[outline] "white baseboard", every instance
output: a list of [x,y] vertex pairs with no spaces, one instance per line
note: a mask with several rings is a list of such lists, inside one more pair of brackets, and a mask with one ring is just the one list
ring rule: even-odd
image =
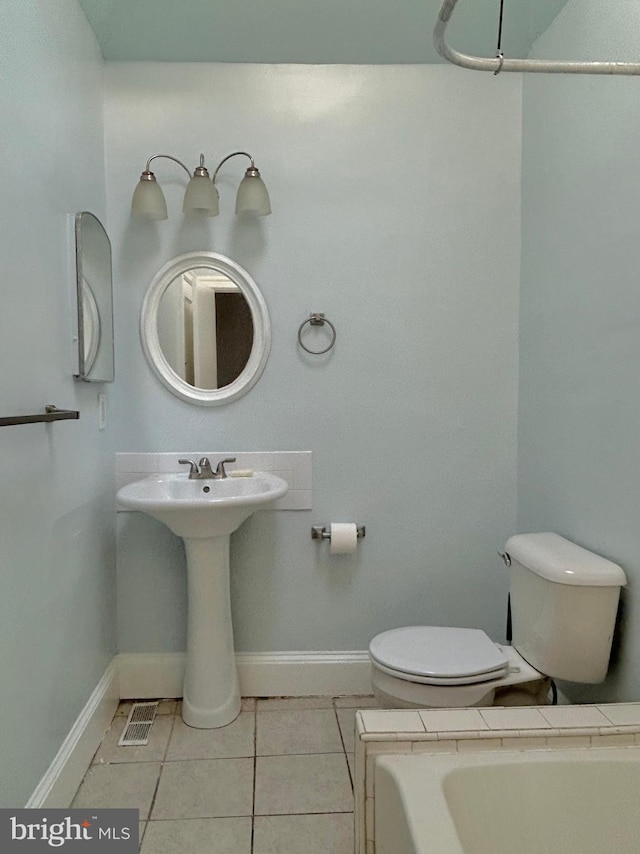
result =
[[122,700],[133,699],[182,698],[185,657],[185,653],[125,653],[117,656],[120,696]]
[[114,716],[119,700],[117,658],[114,658],[107,668],[103,676],[76,720],[56,756],[27,803],[26,808],[68,808]]
[[[367,694],[371,693],[370,667],[367,651],[322,651],[314,652],[236,653],[241,695],[257,697]],[[122,654],[117,657],[121,699],[144,699],[182,697],[185,653],[143,653],[139,654]]]
[[369,656],[366,651],[240,653],[236,656],[241,692],[243,696],[267,697],[272,696],[304,696],[321,695],[330,696],[368,694],[372,693]]

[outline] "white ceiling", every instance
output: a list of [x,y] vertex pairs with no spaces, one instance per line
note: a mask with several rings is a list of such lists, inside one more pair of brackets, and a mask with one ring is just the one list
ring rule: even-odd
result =
[[[432,32],[442,0],[80,0],[107,60],[129,60],[347,64],[430,63],[442,61],[433,47]],[[447,34],[451,45],[468,53],[491,56],[495,54],[500,0],[459,0]],[[525,57],[537,37],[546,30],[567,0],[505,0],[503,49],[506,56]]]

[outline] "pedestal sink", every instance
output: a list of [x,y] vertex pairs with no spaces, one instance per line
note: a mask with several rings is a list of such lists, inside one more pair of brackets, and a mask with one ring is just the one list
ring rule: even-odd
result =
[[256,472],[250,477],[229,477],[222,479],[189,479],[186,474],[154,476],[123,486],[117,494],[117,503],[129,509],[142,511],[162,522],[185,541],[188,577],[187,658],[183,693],[182,718],[188,725],[199,728],[216,728],[230,723],[240,713],[240,697],[235,660],[230,598],[229,553],[230,536],[252,513],[285,494],[288,488],[286,481],[270,473]]

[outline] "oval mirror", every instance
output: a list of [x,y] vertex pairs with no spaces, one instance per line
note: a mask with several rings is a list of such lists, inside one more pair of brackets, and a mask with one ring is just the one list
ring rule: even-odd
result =
[[256,283],[244,269],[227,257],[211,252],[192,252],[175,258],[160,269],[151,282],[143,303],[141,315],[141,335],[144,352],[151,367],[163,384],[179,398],[201,405],[215,405],[229,402],[247,392],[257,381],[265,366],[270,346],[270,323],[266,304]]

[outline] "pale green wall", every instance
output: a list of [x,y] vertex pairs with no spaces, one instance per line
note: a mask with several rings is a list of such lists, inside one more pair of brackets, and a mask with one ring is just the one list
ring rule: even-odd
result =
[[0,428],[0,556],[3,580],[0,601],[0,806],[20,807],[27,802],[114,654],[114,562],[113,463],[111,431],[97,432],[97,390],[106,388],[76,383],[72,378],[69,216],[83,208],[105,216],[102,103],[102,62],[97,43],[76,0],[4,0],[0,5],[0,122],[2,145],[0,164],[0,268],[2,300],[0,315],[0,416],[36,413],[49,403],[81,410],[81,420]]
[[[619,653],[606,685],[579,692],[567,686],[567,692],[576,699],[637,700],[640,696],[640,627],[637,585],[640,574],[640,323],[640,168],[637,160],[640,141],[640,90],[637,79],[528,75],[524,82],[523,165],[523,227],[520,339],[519,484],[519,530],[553,530],[623,565],[628,577]],[[565,59],[637,60],[640,13],[639,5],[617,0],[604,4],[595,0],[571,0],[533,52],[538,57]]]
[[[106,135],[108,204],[120,298],[117,370],[118,449],[122,451],[313,450],[313,511],[258,513],[232,536],[232,595],[237,646],[242,651],[365,649],[375,633],[403,624],[423,623],[479,626],[497,638],[504,634],[507,578],[496,551],[515,530],[521,79],[513,75],[497,79],[443,66],[336,66],[108,63]],[[172,256],[190,249],[210,249],[229,255],[248,269],[262,290],[271,315],[273,344],[265,372],[249,394],[228,405],[209,409],[181,401],[160,384],[144,359],[137,330],[142,299],[154,273]],[[123,514],[118,556],[121,652],[184,650],[186,579],[180,545],[165,527],[137,513]],[[156,224],[130,220],[131,195],[147,157],[160,150],[195,163],[202,149],[211,165],[238,147],[252,152],[270,190],[273,215],[251,223],[233,216],[235,188],[243,173],[243,163],[227,163],[220,175],[220,216],[208,221],[191,222],[182,215],[183,175],[169,163],[159,162],[156,172],[166,191],[170,219]],[[310,537],[311,525],[343,520],[367,525],[367,535],[354,555],[335,557]],[[326,358],[307,357],[297,345],[297,327],[311,311],[324,311],[338,329],[337,345]]]

